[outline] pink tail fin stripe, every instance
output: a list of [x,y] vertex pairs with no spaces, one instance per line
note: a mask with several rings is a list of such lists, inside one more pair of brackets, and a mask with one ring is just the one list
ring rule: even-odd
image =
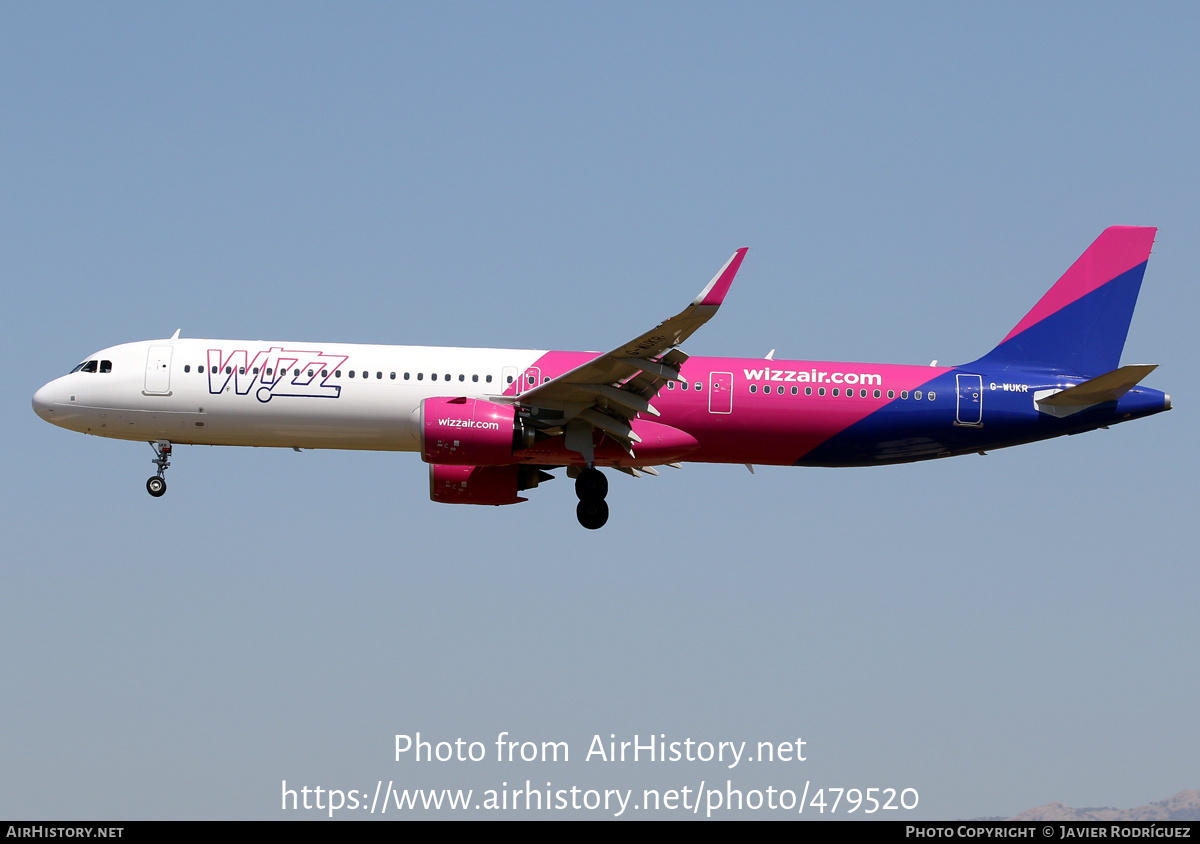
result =
[[1147,260],[1157,231],[1156,227],[1112,226],[1106,229],[1004,339],[1005,342],[1117,277]]

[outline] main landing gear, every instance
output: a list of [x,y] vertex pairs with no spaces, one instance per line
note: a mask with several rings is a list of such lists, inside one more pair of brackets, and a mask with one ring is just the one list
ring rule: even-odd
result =
[[604,526],[608,519],[609,513],[608,506],[604,500],[608,490],[608,482],[606,476],[599,470],[589,465],[576,477],[575,490],[579,500],[577,507],[577,518],[583,527],[590,530],[595,530]]
[[166,492],[165,471],[169,466],[172,449],[171,442],[164,440],[150,443],[155,452],[156,456],[152,461],[158,468],[157,474],[149,478],[146,483],[146,487],[149,494],[154,497],[161,497]]

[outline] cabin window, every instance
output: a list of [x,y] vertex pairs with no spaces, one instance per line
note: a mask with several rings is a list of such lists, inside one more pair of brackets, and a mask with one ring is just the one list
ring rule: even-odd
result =
[[887,392],[887,398],[890,399],[894,399],[895,397],[895,391],[889,389]]
[[798,387],[794,386],[792,386],[790,391],[792,396],[798,395],[799,389]]
[[915,400],[919,400],[918,401],[922,399],[922,392],[918,390],[914,392],[913,396]]
[[865,389],[860,389],[860,398],[866,398],[869,392]]
[[309,378],[310,378],[314,377],[315,373],[313,369],[310,369],[306,371]]
[[877,389],[873,391],[873,397],[877,399],[881,397],[881,391]]
[[418,373],[417,375],[417,379],[418,381],[423,380],[423,373]]
[[839,388],[833,388],[830,394],[834,397],[838,397],[840,394]]
[[328,376],[328,370],[322,368],[321,373],[322,378],[327,378]]
[[391,372],[390,375],[390,380],[396,380],[396,372]]
[[702,391],[703,386],[702,382],[697,381],[694,385],[694,389],[697,391]]
[[818,395],[822,397],[826,395],[826,388],[822,387],[821,387],[819,388],[818,389]]
[[675,388],[675,382],[671,381],[670,380],[667,384],[668,390],[674,390]]
[[535,382],[534,376],[532,375],[528,375],[527,378],[528,385],[532,386]]
[[353,379],[354,377],[355,379],[355,374],[356,374],[354,370],[350,370],[349,373],[349,377]]
[[900,396],[902,400],[907,400],[909,396],[909,394],[907,390],[903,391],[901,391]]
[[757,392],[757,385],[751,384],[749,387],[749,391],[753,394]]
[[479,377],[477,374],[473,374],[472,377],[472,382],[477,382],[479,381]]
[[383,375],[382,371],[377,371],[377,380],[381,380],[383,376]]
[[935,400],[935,394],[933,391],[929,391],[927,395],[927,400],[931,401]]
[[252,373],[256,375],[259,374],[259,367],[256,366],[252,368]]
[[507,383],[510,384],[513,382],[513,377],[511,376],[507,376]]
[[465,381],[465,376],[464,374],[460,374],[458,380],[461,382]]
[[485,381],[488,383],[492,383],[492,374],[491,376],[490,374],[485,377]]
[[689,385],[688,382],[684,381],[682,382],[681,383],[681,389],[685,391],[689,389]]
[[805,395],[807,396],[811,396],[812,394],[812,388],[810,387],[806,387],[805,390]]
[[340,369],[334,371],[334,374],[335,378],[340,378],[342,374]]
[[190,365],[185,365],[184,368],[184,372],[186,373],[190,373]]
[[406,371],[403,375],[403,379],[407,381],[408,380],[410,380],[410,373]]

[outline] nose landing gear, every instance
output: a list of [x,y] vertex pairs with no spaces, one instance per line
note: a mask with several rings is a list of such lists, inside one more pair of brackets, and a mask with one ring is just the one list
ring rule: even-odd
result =
[[579,503],[577,507],[577,518],[583,527],[590,530],[595,530],[604,526],[608,519],[609,513],[608,505],[604,500],[608,490],[608,482],[606,477],[600,470],[588,465],[576,479],[575,488]]
[[146,487],[149,494],[154,497],[161,497],[166,492],[165,471],[169,466],[172,449],[171,442],[164,440],[150,443],[155,452],[156,456],[152,461],[158,468],[157,474],[147,480]]

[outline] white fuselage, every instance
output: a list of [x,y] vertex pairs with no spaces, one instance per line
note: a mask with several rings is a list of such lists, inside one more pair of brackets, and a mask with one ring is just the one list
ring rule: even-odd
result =
[[64,428],[111,438],[191,444],[412,451],[421,449],[417,415],[422,399],[446,394],[486,397],[504,393],[544,351],[288,342],[171,339],[123,344],[98,352],[90,358],[109,371],[76,371],[48,383],[34,395],[34,409],[45,419]]

